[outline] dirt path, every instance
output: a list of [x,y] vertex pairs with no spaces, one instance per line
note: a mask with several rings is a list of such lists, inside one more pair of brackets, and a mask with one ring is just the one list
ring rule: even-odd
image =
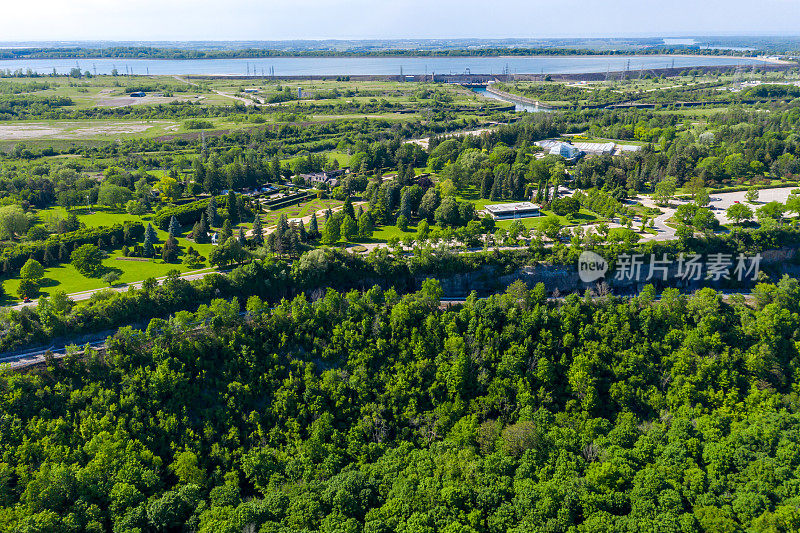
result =
[[[246,106],[257,106],[257,103],[245,98],[231,95],[222,91],[215,90],[211,89],[215,94],[241,102]],[[197,84],[189,81],[189,80],[178,75],[174,75],[173,78],[179,81],[190,85],[196,87],[201,87]]]
[[[319,216],[325,213],[328,208],[318,210],[311,214],[300,218],[289,218],[288,223],[298,223],[302,221],[306,229],[313,215],[317,215],[319,220]],[[265,228],[262,233],[265,237],[274,232],[278,224],[274,224]],[[369,202],[364,201],[353,202],[353,207],[356,208]],[[343,210],[343,205],[331,209],[332,214],[333,213]],[[246,234],[246,236],[251,237],[253,236],[253,231],[249,230]]]

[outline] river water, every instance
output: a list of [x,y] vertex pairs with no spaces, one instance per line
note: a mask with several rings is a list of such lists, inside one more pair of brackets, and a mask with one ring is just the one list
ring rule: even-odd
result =
[[73,67],[99,74],[110,74],[114,68],[121,74],[148,75],[269,75],[271,71],[277,76],[332,75],[465,74],[500,74],[506,72],[514,74],[581,73],[665,68],[672,67],[759,65],[764,62],[751,58],[712,56],[528,56],[522,57],[388,57],[289,57],[253,59],[160,60],[156,59],[40,59],[0,60],[0,70],[29,70],[43,74],[52,73],[54,69],[60,74],[68,73]]
[[488,91],[484,88],[474,88],[472,91],[484,97],[490,98],[501,101],[514,104],[516,112],[535,112],[548,111],[549,109],[524,103],[510,98],[504,98]]

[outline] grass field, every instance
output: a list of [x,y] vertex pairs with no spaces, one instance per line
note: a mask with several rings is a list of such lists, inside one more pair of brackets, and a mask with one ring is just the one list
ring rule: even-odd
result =
[[[122,256],[121,251],[119,249],[109,252],[109,257],[102,262],[107,269],[120,271],[120,278],[117,284],[136,282],[152,277],[158,277],[165,276],[170,270],[177,270],[181,273],[197,269],[188,267],[180,263],[165,263],[161,260],[141,261],[123,261],[115,258]],[[99,278],[88,278],[79,273],[70,263],[46,268],[45,275],[40,291],[40,296],[49,296],[58,289],[70,294],[109,286]],[[19,302],[16,292],[20,282],[19,278],[16,277],[3,281],[3,287],[6,293],[5,305]]]
[[[179,263],[165,263],[160,259],[141,261],[119,260],[122,255],[121,247],[108,252],[108,256],[102,263],[108,270],[117,270],[120,274],[119,283],[128,283],[142,280],[151,277],[159,277],[174,269],[183,272],[196,269]],[[79,273],[69,263],[46,268],[45,280],[40,293],[47,296],[57,289],[70,293],[100,288],[106,285],[100,278],[87,278]],[[138,216],[99,208],[76,210],[79,220],[89,227],[109,226],[119,222],[139,220],[146,224],[152,220],[152,215]],[[181,235],[176,238],[182,255],[190,245],[206,259],[214,246],[210,244],[196,244],[185,237],[191,230],[191,226],[184,226]],[[19,284],[19,277],[12,277],[1,280],[7,296],[6,304],[17,301],[16,291]],[[47,212],[54,212],[63,216],[65,212],[60,206],[37,213],[42,220]],[[163,244],[168,237],[168,233],[154,226],[159,240],[159,244]],[[252,224],[248,222],[233,227],[234,237],[238,232],[239,227],[249,229]]]
[[[376,227],[371,239],[357,242],[385,242],[392,238],[404,239],[408,237],[416,237],[417,226],[415,225],[409,224],[408,231],[405,232],[398,227],[393,225],[387,225]],[[432,225],[430,229],[435,229],[437,226]]]
[[[541,227],[545,217],[552,215],[557,217],[562,226],[573,225],[580,225],[593,223],[604,219],[593,212],[582,208],[578,214],[574,217],[575,221],[571,223],[566,217],[555,215],[552,211],[542,210],[542,216],[519,219],[516,220],[520,222],[528,229],[537,229]],[[514,223],[514,220],[504,220],[496,222],[496,227],[500,228],[507,229]]]
[[[288,219],[305,217],[320,210],[331,209],[343,205],[344,202],[333,199],[315,199],[293,206],[283,208],[273,211],[267,211],[262,217],[262,222],[264,226],[270,226],[276,224],[281,215],[285,215]],[[322,220],[318,220],[320,225]]]

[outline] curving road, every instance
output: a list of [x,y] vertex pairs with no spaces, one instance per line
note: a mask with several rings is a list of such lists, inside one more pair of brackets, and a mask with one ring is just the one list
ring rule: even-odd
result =
[[[132,287],[138,289],[142,287],[144,280],[134,282],[121,284],[111,287],[106,287],[73,293],[66,295],[74,301],[80,301],[89,299],[93,295],[101,291],[111,290],[117,292],[124,292],[128,290]],[[189,281],[199,279],[211,273],[220,273],[215,269],[203,269],[201,270],[191,271],[180,275],[179,278],[184,279]],[[29,302],[5,307],[7,309],[21,309],[25,307],[30,307],[38,305],[38,299]],[[166,275],[156,278],[157,283],[160,284],[166,279]]]

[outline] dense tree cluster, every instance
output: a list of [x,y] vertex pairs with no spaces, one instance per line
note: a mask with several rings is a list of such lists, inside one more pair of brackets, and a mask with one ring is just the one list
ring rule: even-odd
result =
[[800,290],[795,279],[757,287],[755,310],[736,298],[729,304],[708,288],[689,298],[667,290],[657,302],[652,290],[630,300],[568,298],[562,303],[547,303],[543,289],[513,285],[506,293],[483,301],[470,298],[462,308],[440,311],[438,284],[428,281],[421,292],[404,296],[374,288],[363,293],[330,291],[312,304],[302,295],[271,310],[258,298],[248,300],[244,320],[238,303],[221,301],[150,324],[145,333],[126,329],[116,335],[105,358],[71,356],[39,373],[2,375],[2,528],[23,531],[164,531],[184,527],[201,531],[451,531],[494,532],[544,530],[792,531],[800,527],[796,492],[800,422],[794,383],[800,359],[797,349]]

